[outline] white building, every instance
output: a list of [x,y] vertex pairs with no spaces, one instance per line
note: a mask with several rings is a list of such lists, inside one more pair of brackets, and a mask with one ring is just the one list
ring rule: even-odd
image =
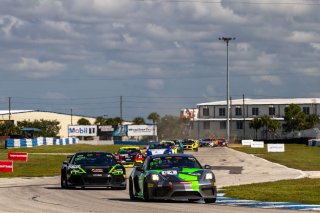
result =
[[[320,116],[320,98],[297,98],[295,99],[242,99],[232,100],[230,103],[230,140],[249,138],[254,138],[255,134],[255,130],[249,128],[249,123],[253,118],[267,115],[274,119],[280,120],[280,122],[284,121],[285,109],[289,104],[295,104],[299,105],[305,114],[315,114]],[[226,137],[227,113],[227,105],[226,101],[219,101],[215,102],[210,102],[197,104],[198,112],[198,116],[194,119],[193,128],[193,134],[195,138],[218,137]],[[262,134],[261,129],[258,133],[259,138]]]
[[9,111],[7,110],[0,110],[0,122],[2,122],[10,120],[17,124],[18,121],[22,121],[27,120],[31,121],[43,119],[46,120],[56,120],[60,122],[60,126],[61,128],[59,133],[58,136],[63,137],[68,137],[68,125],[72,125],[70,124],[76,125],[78,120],[82,118],[88,119],[92,125],[95,121],[95,118],[91,117],[75,115],[65,114],[53,112],[38,111],[32,110],[11,110],[9,116]]

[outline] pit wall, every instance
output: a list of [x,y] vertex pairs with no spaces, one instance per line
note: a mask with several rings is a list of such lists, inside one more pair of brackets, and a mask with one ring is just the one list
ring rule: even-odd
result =
[[56,138],[52,138],[38,137],[40,138],[28,139],[7,139],[5,142],[5,147],[6,149],[13,148],[19,148],[34,147],[46,145],[64,145],[75,144],[79,143],[79,139],[77,138],[62,138],[58,139]]

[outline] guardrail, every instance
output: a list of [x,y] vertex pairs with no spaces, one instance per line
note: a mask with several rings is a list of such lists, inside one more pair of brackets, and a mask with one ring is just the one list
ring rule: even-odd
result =
[[63,138],[59,139],[55,138],[51,138],[39,137],[41,138],[27,139],[6,139],[5,143],[5,147],[6,149],[13,148],[18,148],[35,147],[45,145],[64,145],[75,144],[79,143],[79,139],[77,138]]

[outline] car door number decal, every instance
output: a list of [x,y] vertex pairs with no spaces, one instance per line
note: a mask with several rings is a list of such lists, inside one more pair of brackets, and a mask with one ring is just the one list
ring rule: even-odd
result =
[[166,171],[162,171],[162,175],[177,175],[177,171],[175,170],[168,170]]

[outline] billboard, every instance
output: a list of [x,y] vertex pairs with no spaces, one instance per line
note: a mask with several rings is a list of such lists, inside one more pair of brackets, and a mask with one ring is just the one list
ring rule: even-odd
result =
[[121,126],[123,125],[118,125],[115,129],[113,133],[113,136],[126,136],[127,134],[127,126],[125,125]]
[[68,133],[69,137],[78,136],[97,136],[97,126],[93,125],[71,125],[73,126],[68,126]]
[[191,109],[182,109],[180,112],[180,118],[185,118],[192,119],[196,118],[198,113],[198,109],[192,108],[193,109],[189,108]]
[[157,126],[155,125],[128,125],[128,136],[150,136],[157,135]]
[[109,125],[101,125],[103,126],[98,126],[98,136],[112,136],[115,129],[113,126]]

